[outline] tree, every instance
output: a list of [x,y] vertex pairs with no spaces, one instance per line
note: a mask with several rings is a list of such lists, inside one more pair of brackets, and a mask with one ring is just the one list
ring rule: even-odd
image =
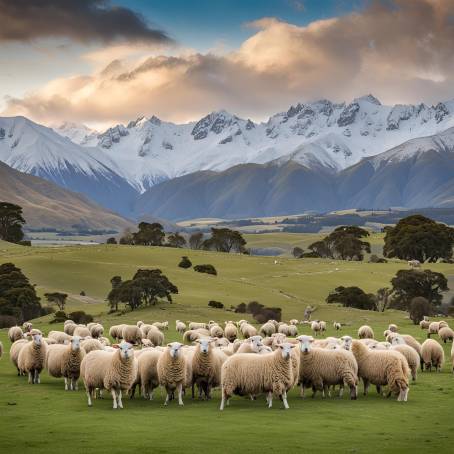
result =
[[292,251],[292,255],[296,258],[302,258],[304,253],[304,250],[301,248],[297,246],[295,247],[294,247]]
[[420,215],[413,215],[402,219],[397,223],[395,227],[387,227],[385,230],[384,246],[383,251],[385,257],[393,258],[396,257],[405,260],[418,260],[422,263],[426,261],[430,262],[434,262],[441,258],[449,260],[453,256],[454,236],[454,229],[443,224],[437,223],[431,219]]
[[111,290],[108,295],[107,298],[108,301],[112,311],[118,311],[118,305],[120,302],[119,294],[120,296],[119,287],[120,287],[122,283],[122,279],[121,277],[117,275],[118,276],[113,276],[110,281],[111,283]]
[[22,215],[22,209],[20,206],[6,202],[0,202],[0,239],[8,242],[17,243],[23,239],[24,235],[22,228],[25,223],[25,220]]
[[203,244],[203,238],[204,236],[202,232],[194,232],[189,238],[189,245],[191,249],[201,249]]
[[224,252],[228,253],[232,251],[239,252],[244,252],[246,243],[246,241],[243,237],[240,232],[236,231],[226,228],[211,228],[211,237],[203,242],[203,248],[210,250],[215,250],[219,252]]
[[413,322],[416,325],[425,318],[423,317],[431,315],[433,310],[432,306],[426,298],[422,297],[416,297],[411,300],[409,307],[409,314],[410,318]]
[[384,312],[389,306],[391,302],[392,289],[388,288],[380,288],[377,292],[375,298],[376,311],[380,312]]
[[367,310],[376,310],[376,306],[375,297],[373,294],[366,294],[361,288],[354,286],[350,287],[346,287],[340,286],[330,293],[326,299],[326,302],[330,304],[340,304],[344,307],[350,307],[358,309]]
[[132,234],[133,239],[133,243],[137,245],[154,246],[162,246],[165,235],[162,224],[157,223],[153,223],[141,222],[138,227],[139,231]]
[[134,244],[133,234],[129,228],[126,228],[123,233],[119,241],[119,244],[126,245],[130,245]]
[[115,237],[111,237],[107,239],[106,244],[117,244],[117,241]]
[[66,302],[68,295],[64,293],[56,292],[52,292],[54,293],[45,293],[44,295],[49,302],[52,303],[56,304],[60,311],[64,311]]
[[442,273],[434,272],[430,270],[399,270],[396,275],[391,281],[393,288],[392,288],[394,295],[391,306],[397,309],[408,310],[411,300],[416,297],[423,297],[427,299],[430,304],[437,306],[441,304],[442,300],[442,292],[449,290],[446,277]]
[[184,247],[186,244],[186,240],[182,235],[177,232],[175,233],[170,233],[167,239],[167,244],[169,247],[180,248]]

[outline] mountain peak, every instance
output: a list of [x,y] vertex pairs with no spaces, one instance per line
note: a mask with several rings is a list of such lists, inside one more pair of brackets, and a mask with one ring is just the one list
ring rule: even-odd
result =
[[353,102],[359,103],[363,102],[367,102],[380,106],[382,105],[380,101],[374,96],[372,94],[368,94],[366,95],[365,95],[355,99],[354,100]]

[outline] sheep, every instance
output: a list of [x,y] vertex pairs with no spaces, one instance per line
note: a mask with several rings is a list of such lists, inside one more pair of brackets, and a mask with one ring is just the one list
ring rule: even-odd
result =
[[147,335],[147,339],[151,341],[154,347],[155,346],[162,346],[164,342],[164,334],[157,328],[153,326],[152,329],[149,330]]
[[205,337],[201,335],[201,334],[194,330],[187,330],[183,335],[183,342],[185,343],[189,343],[193,342],[202,337]]
[[420,362],[420,357],[416,350],[410,346],[406,344],[404,338],[400,336],[393,338],[392,343],[392,349],[397,351],[401,353],[406,359],[411,372],[412,380],[415,381],[417,377],[417,369]]
[[341,323],[337,322],[333,322],[333,328],[337,331],[341,330]]
[[210,336],[214,338],[222,338],[224,334],[224,332],[222,328],[218,325],[212,325],[210,329]]
[[151,400],[153,399],[153,390],[159,386],[159,382],[157,370],[157,364],[162,352],[155,349],[146,349],[138,358],[138,372],[139,382],[141,386],[141,393],[143,398]]
[[143,336],[143,333],[141,329],[135,325],[124,325],[122,331],[122,339],[126,342],[131,344],[134,345],[138,344],[139,345],[141,344],[141,340]]
[[152,326],[156,326],[155,327],[162,331],[164,330],[168,330],[168,321],[164,321],[166,322],[156,322],[152,323]]
[[447,327],[449,326],[447,322],[443,320],[439,322],[439,329],[441,329],[443,327]]
[[120,341],[118,340],[122,339],[122,331],[124,326],[126,326],[125,324],[122,324],[118,325],[114,325],[110,327],[109,332],[109,336],[115,340],[116,341]]
[[287,336],[294,337],[296,337],[298,334],[298,330],[296,325],[289,325],[287,331]]
[[26,333],[31,331],[33,327],[33,324],[30,322],[24,322],[22,328],[23,332]]
[[[64,324],[63,331],[67,334],[72,336],[74,333],[74,332],[78,325],[73,322],[72,320],[66,320]],[[68,322],[70,323],[67,323]]]
[[15,367],[16,367],[18,376],[22,375],[22,371],[19,368],[18,363],[18,359],[19,353],[21,349],[24,345],[28,343],[27,339],[22,338],[16,341],[11,345],[10,350],[10,358]]
[[392,332],[393,332],[397,333],[398,331],[398,326],[395,324],[389,324],[388,329],[389,330]]
[[371,327],[367,325],[362,325],[358,330],[358,335],[359,339],[363,339],[367,338],[370,339],[374,339],[374,333]]
[[86,326],[82,325],[79,325],[74,329],[73,334],[74,336],[85,337],[90,337],[91,335],[90,331],[89,330]]
[[262,337],[257,335],[258,336],[253,336],[248,339],[242,343],[236,353],[259,353],[260,349],[263,345],[262,341]]
[[259,331],[260,335],[261,335],[264,337],[270,336],[276,332],[276,328],[274,324],[270,321],[269,321],[264,324],[261,327]]
[[100,341],[103,346],[110,346],[111,344],[110,340],[106,337],[100,337],[99,338],[98,337],[99,343]]
[[65,344],[65,343],[70,341],[71,340],[71,336],[61,331],[51,331],[47,334],[49,339],[53,339],[55,340],[57,344]]
[[350,398],[354,401],[357,397],[358,367],[355,358],[352,353],[344,349],[327,350],[311,347],[314,340],[312,336],[306,336],[304,335],[297,338],[300,344],[300,356],[299,379],[301,386],[301,396],[304,397],[304,387],[309,384],[312,385],[314,398],[317,390],[322,390],[324,395],[327,391],[329,386],[341,385],[340,397],[342,395],[344,384],[350,387]]
[[320,325],[318,321],[314,321],[312,322],[311,323],[311,329],[314,334],[315,338],[317,336],[320,331]]
[[206,399],[211,399],[211,389],[220,385],[221,381],[221,369],[222,365],[226,360],[228,356],[219,349],[213,348],[212,339],[200,339],[196,341],[197,345],[193,354],[191,367],[192,369],[192,398],[194,398],[194,388],[197,384],[199,391],[199,399],[202,398],[202,390],[205,394]]
[[98,323],[96,323],[89,327],[89,329],[91,337],[96,338],[102,337],[103,333],[104,333],[104,329],[102,325]]
[[300,322],[296,319],[293,319],[289,321],[289,324],[292,325],[298,325],[299,323]]
[[431,371],[433,366],[439,372],[441,372],[441,369],[444,362],[444,353],[443,349],[440,344],[436,341],[432,339],[426,339],[422,345],[421,351],[421,355],[425,366],[425,369]]
[[46,359],[46,367],[50,376],[58,378],[60,377],[64,377],[65,385],[65,390],[78,390],[78,384],[77,384],[80,374],[80,365],[82,360],[85,355],[85,351],[81,344],[81,338],[78,336],[73,336],[68,345],[57,344],[48,346],[48,349]]
[[282,399],[285,409],[289,408],[287,400],[287,391],[293,386],[295,378],[294,377],[292,361],[292,349],[296,347],[294,344],[285,343],[280,345],[273,353],[261,355],[241,354],[237,354],[229,357],[222,366],[221,377],[222,398],[220,407],[220,411],[224,410],[225,405],[229,405],[229,399],[234,394],[254,396],[261,393],[267,393],[268,408],[272,407],[273,394]]
[[25,373],[28,373],[28,382],[31,384],[40,384],[40,374],[44,366],[48,347],[47,343],[43,341],[42,334],[32,331],[28,335],[32,336],[32,341],[27,343],[20,349],[17,361],[19,370]]
[[428,329],[430,325],[431,322],[426,320],[423,320],[419,322],[419,327],[420,325],[421,329]]
[[44,337],[43,336],[43,340],[49,345],[51,345],[58,344],[58,343],[54,338]]
[[225,323],[224,334],[224,335],[230,342],[234,342],[235,338],[236,340],[238,336],[238,330],[234,323],[230,321]]
[[220,338],[218,338],[214,339],[214,343],[216,347],[227,347],[231,345],[231,343],[224,337]]
[[97,339],[90,338],[88,339],[83,339],[81,343],[81,345],[87,354],[95,350],[102,350],[104,349],[104,345]]
[[140,327],[145,324],[144,323],[143,321],[137,321],[136,326],[140,328],[142,328]]
[[133,345],[124,341],[120,344],[114,346],[115,352],[100,350],[93,351],[86,355],[82,361],[80,370],[84,383],[88,400],[88,406],[92,407],[92,400],[94,392],[96,388],[105,389],[111,392],[113,400],[113,409],[123,408],[122,399],[122,392],[130,389],[137,377],[138,362],[134,355]]
[[188,325],[189,330],[194,330],[200,328],[207,329],[208,327],[208,325],[204,323],[194,322],[189,322]]
[[427,337],[430,338],[431,334],[437,334],[439,329],[439,322],[431,322],[429,325],[428,330]]
[[421,358],[421,344],[412,336],[407,334],[403,334],[399,336],[404,340],[406,344],[413,348],[418,354]]
[[186,330],[186,324],[183,322],[179,320],[176,320],[176,331],[181,335],[183,335]]
[[12,326],[8,331],[8,337],[11,343],[13,343],[18,340],[24,338],[24,334],[22,330],[19,326]]
[[326,330],[326,322],[324,321],[319,321],[320,333],[324,333]]
[[448,341],[449,341],[453,342],[454,335],[454,331],[450,328],[448,326],[444,326],[439,329],[438,334],[441,340],[445,343]]
[[157,369],[159,384],[165,387],[166,393],[166,397],[164,405],[167,406],[169,402],[171,394],[176,390],[178,394],[178,402],[180,406],[184,405],[182,397],[184,388],[185,388],[189,385],[187,371],[189,366],[187,364],[187,358],[182,350],[183,344],[176,342],[171,342],[167,347],[158,360],[157,365]]
[[281,323],[278,328],[278,333],[283,334],[287,336],[288,335],[288,331],[289,325],[285,324],[286,323]]
[[246,322],[241,325],[240,330],[241,331],[244,338],[246,339],[250,337],[258,335],[257,334],[257,329],[253,326],[250,324]]
[[420,268],[421,266],[421,262],[418,260],[409,260],[408,263],[409,266],[414,269],[416,268]]
[[406,359],[401,353],[391,350],[371,350],[365,345],[359,341],[354,340],[352,343],[352,351],[356,359],[358,366],[358,377],[363,379],[364,387],[364,395],[367,395],[369,384],[371,383],[376,385],[378,391],[382,385],[388,385],[390,389],[389,395],[393,393],[398,396],[397,401],[407,401],[408,397],[409,385],[408,378],[410,373]]
[[340,338],[340,344],[342,348],[348,351],[351,351],[352,344],[353,340],[351,336],[345,335]]

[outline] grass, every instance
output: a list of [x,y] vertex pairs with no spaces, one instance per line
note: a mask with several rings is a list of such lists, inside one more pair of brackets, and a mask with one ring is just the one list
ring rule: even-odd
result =
[[[272,410],[265,409],[264,398],[253,402],[236,397],[223,413],[218,411],[219,393],[209,402],[191,401],[188,396],[182,409],[172,402],[169,408],[163,408],[163,399],[159,391],[154,402],[124,400],[125,410],[112,411],[110,398],[95,401],[93,408],[87,408],[84,391],[64,392],[62,379],[52,379],[43,372],[41,385],[27,385],[25,377],[17,377],[6,353],[0,361],[0,445],[2,452],[20,452],[26,447],[34,453],[70,451],[122,453],[130,449],[148,449],[155,453],[193,451],[202,449],[207,452],[307,452],[391,453],[396,452],[453,452],[452,411],[454,400],[454,378],[451,373],[450,345],[444,345],[447,360],[442,373],[420,373],[417,381],[411,388],[407,404],[381,398],[374,392],[353,402],[346,398],[310,399],[301,400],[294,389],[289,398],[290,410],[284,411],[279,401]],[[328,335],[335,335],[331,327],[333,319],[345,323],[343,333],[354,334],[361,324],[370,323],[379,338],[389,322],[396,322],[403,331],[423,340],[426,333],[411,324],[404,313],[397,311],[377,313],[328,306],[324,301],[328,292],[338,285],[358,285],[370,292],[388,284],[394,273],[407,265],[394,260],[384,265],[311,259],[301,260],[285,258],[259,257],[159,248],[112,246],[25,248],[0,242],[0,262],[11,261],[24,270],[40,293],[57,290],[69,293],[68,311],[82,309],[92,314],[107,327],[113,324],[138,321],[170,320],[170,327],[165,340],[179,340],[174,328],[174,320],[223,320],[244,318],[242,314],[207,308],[209,299],[221,301],[228,307],[253,300],[269,305],[282,307],[284,319],[301,318],[306,304],[317,305],[314,317],[328,320]],[[180,288],[173,304],[164,304],[119,316],[107,313],[105,299],[113,274],[128,278],[140,267],[159,267]],[[194,264],[211,263],[218,269],[217,277],[177,268],[181,255],[188,255]],[[44,330],[61,329],[61,325],[50,325],[48,316],[35,321],[35,326]],[[432,264],[430,268],[452,276],[452,264]],[[274,234],[272,241],[289,241],[288,234]],[[0,330],[0,339],[8,350],[6,330]],[[247,240],[262,242],[266,234]],[[291,238],[301,242],[308,241],[303,235]],[[86,291],[87,299],[79,296],[80,290]],[[308,333],[308,327],[300,331]]]

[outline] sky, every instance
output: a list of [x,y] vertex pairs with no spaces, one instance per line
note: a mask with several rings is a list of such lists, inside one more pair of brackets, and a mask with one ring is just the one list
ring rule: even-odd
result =
[[347,103],[356,97],[371,93],[386,104],[423,102],[430,104],[454,98],[454,0],[116,0],[0,0],[0,115],[24,115],[43,124],[54,125],[65,120],[100,128],[129,121],[142,115],[155,115],[167,121],[182,122],[197,120],[211,111],[225,109],[240,116],[259,121],[294,104],[324,98]]

